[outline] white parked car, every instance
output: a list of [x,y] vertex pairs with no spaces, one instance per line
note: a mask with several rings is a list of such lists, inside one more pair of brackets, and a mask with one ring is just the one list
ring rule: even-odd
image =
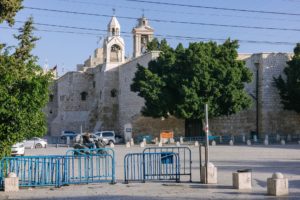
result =
[[105,143],[110,145],[111,143],[115,144],[116,142],[115,136],[115,132],[113,131],[97,131],[99,132],[95,132],[94,135],[97,137],[101,138]]
[[35,137],[34,137],[30,140],[25,140],[24,143],[25,148],[46,148],[47,146],[47,141],[41,138]]
[[24,143],[20,142],[22,143],[17,143],[12,146],[11,151],[11,155],[14,156],[24,156],[25,154],[25,148]]

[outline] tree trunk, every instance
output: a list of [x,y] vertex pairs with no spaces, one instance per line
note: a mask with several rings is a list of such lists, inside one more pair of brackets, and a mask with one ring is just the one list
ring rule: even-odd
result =
[[185,137],[195,137],[204,136],[204,134],[202,120],[196,119],[186,119],[185,122]]

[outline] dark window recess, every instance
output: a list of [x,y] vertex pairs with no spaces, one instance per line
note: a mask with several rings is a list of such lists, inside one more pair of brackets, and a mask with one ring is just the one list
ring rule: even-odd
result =
[[116,89],[112,89],[111,92],[111,97],[116,97],[117,95],[117,90]]
[[96,84],[95,80],[94,82],[93,80],[93,88],[95,88]]
[[49,96],[49,101],[52,102],[53,102],[54,96],[55,95],[51,94]]
[[87,97],[88,93],[86,92],[82,92],[81,95],[81,100],[84,101],[88,98]]

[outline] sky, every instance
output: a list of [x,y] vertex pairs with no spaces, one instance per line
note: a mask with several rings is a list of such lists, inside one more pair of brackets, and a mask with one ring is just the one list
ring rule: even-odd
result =
[[34,35],[41,37],[32,53],[38,57],[40,66],[50,69],[57,64],[59,75],[76,70],[76,65],[84,62],[94,51],[98,47],[102,47],[102,43],[107,34],[107,25],[112,15],[115,14],[121,26],[121,36],[125,39],[126,56],[131,58],[133,51],[133,43],[131,31],[137,24],[137,19],[143,15],[149,19],[150,26],[155,30],[154,36],[160,39],[165,38],[174,48],[181,42],[186,48],[190,42],[208,41],[210,39],[220,43],[227,38],[236,39],[240,41],[239,53],[282,52],[292,52],[296,43],[300,41],[300,0],[191,0],[187,1],[179,0],[56,0],[24,0],[22,5],[26,7],[17,13],[15,25],[11,29],[5,23],[0,25],[0,42],[6,43],[10,46],[16,45],[17,41],[13,38],[13,34],[18,34],[17,30],[29,16],[33,16],[36,29]]

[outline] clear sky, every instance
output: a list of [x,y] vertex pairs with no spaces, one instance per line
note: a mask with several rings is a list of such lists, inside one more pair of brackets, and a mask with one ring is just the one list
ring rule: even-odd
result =
[[[292,52],[296,42],[300,42],[300,0],[191,0],[187,1],[177,0],[144,0],[148,2],[124,0],[24,0],[23,5],[26,7],[17,14],[15,28],[19,27],[32,14],[36,23],[36,28],[43,31],[36,31],[35,35],[41,38],[37,43],[34,54],[38,56],[40,65],[52,67],[57,65],[60,75],[68,71],[76,70],[76,65],[84,62],[93,52],[95,48],[102,46],[101,36],[105,38],[107,26],[114,9],[120,24],[126,47],[126,56],[131,58],[133,44],[131,32],[137,22],[135,18],[141,17],[143,13],[149,20],[152,27],[159,38],[166,37],[169,43],[174,47],[180,42],[187,46],[189,42],[198,41],[204,41],[208,38],[215,39],[224,39],[228,38],[241,40],[238,52],[243,53],[276,52]],[[0,29],[0,41],[13,45],[17,44],[12,36],[17,30],[7,28],[7,24],[1,24]],[[163,3],[180,4],[182,5],[172,5],[149,3],[149,1],[154,1]],[[65,11],[74,13],[54,12],[53,10]],[[77,27],[77,29],[65,28],[60,26]],[[35,8],[49,9],[53,11],[38,10]],[[265,11],[274,13],[264,13],[255,11]],[[175,36],[185,36],[190,38],[174,37]],[[224,10],[215,8],[230,8]],[[284,42],[279,44],[275,42]],[[193,6],[185,6],[183,4]]]

